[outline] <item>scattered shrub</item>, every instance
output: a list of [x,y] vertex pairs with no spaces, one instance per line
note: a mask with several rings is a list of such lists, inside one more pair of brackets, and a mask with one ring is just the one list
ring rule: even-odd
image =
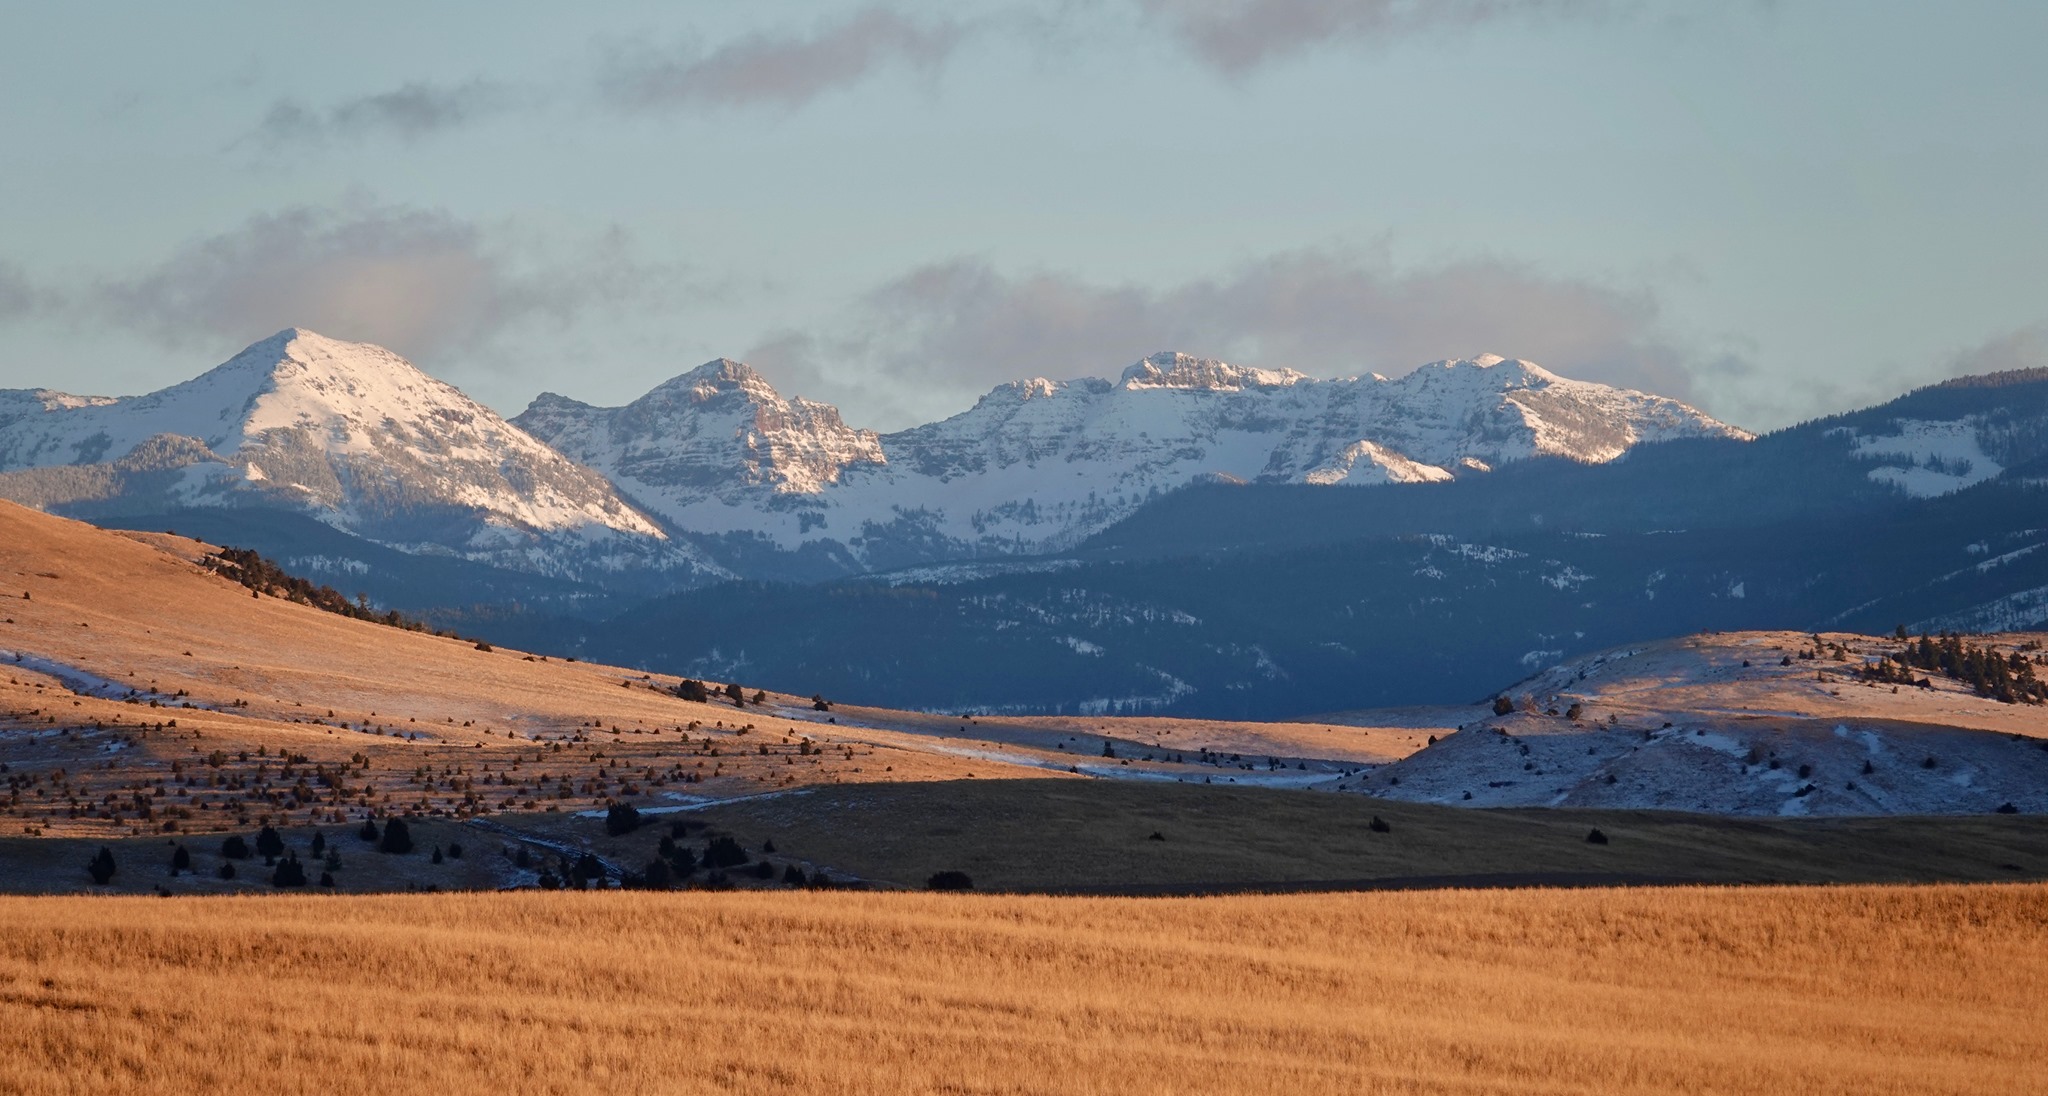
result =
[[785,884],[795,886],[803,886],[807,884],[808,880],[803,870],[794,864],[790,864],[785,867],[781,881]]
[[89,860],[86,869],[96,885],[106,885],[116,873],[117,867],[112,853],[109,848],[102,846],[94,857]]
[[680,681],[673,691],[676,696],[684,700],[699,702],[710,702],[710,693],[706,686],[700,681],[692,679],[685,679]]
[[366,819],[358,831],[358,836],[366,842],[375,843],[380,839],[380,830],[372,819]]
[[230,836],[223,841],[221,855],[230,860],[248,859],[251,855],[251,851],[247,842],[240,834]]
[[379,847],[380,851],[389,854],[403,854],[413,852],[414,845],[407,825],[401,818],[392,818],[387,821]]
[[461,859],[463,855],[463,846],[459,843],[455,843],[451,842],[447,849],[447,856],[451,859]]
[[430,863],[438,865],[444,863],[444,855],[441,847],[437,845],[431,850]]
[[775,879],[775,872],[772,864],[768,861],[763,860],[756,863],[753,872],[756,878],[766,881]]
[[277,866],[272,876],[272,885],[279,887],[299,887],[307,885],[307,877],[295,854],[286,856]]
[[224,861],[220,866],[217,872],[218,877],[223,880],[233,880],[236,876],[237,872],[233,863],[229,861]]
[[669,889],[673,884],[673,875],[668,864],[663,859],[657,859],[650,862],[643,871],[641,877],[641,885],[648,889],[662,890]]
[[972,879],[965,873],[957,870],[945,870],[933,874],[927,879],[926,886],[928,890],[958,892],[973,889]]
[[717,869],[747,864],[752,858],[732,837],[724,835],[710,839],[702,858],[704,866],[708,869]]
[[1995,813],[2008,814],[2014,814],[2018,813],[2018,807],[2013,803],[2008,801],[1995,808]]
[[1609,844],[1609,839],[1600,829],[1594,828],[1589,831],[1584,840],[1589,844],[1604,845]]
[[579,888],[588,888],[596,884],[602,884],[606,874],[602,862],[592,853],[584,852],[570,868],[570,876]]
[[641,825],[642,819],[637,809],[629,804],[616,803],[607,809],[605,822],[607,833],[613,836],[619,836],[634,831]]
[[1503,694],[1496,697],[1492,706],[1493,713],[1497,716],[1504,716],[1514,713],[1514,702],[1507,696]]
[[1369,831],[1376,833],[1391,833],[1391,825],[1379,816],[1375,814],[1371,818],[1369,825]]

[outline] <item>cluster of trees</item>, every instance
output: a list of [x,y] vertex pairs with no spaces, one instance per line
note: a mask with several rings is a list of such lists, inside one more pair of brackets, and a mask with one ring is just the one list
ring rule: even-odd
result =
[[1914,672],[1938,673],[1969,686],[1977,695],[2007,703],[2048,704],[2048,685],[2036,672],[2035,663],[2022,652],[2002,654],[1990,647],[1968,644],[1957,634],[1942,632],[1937,638],[1922,634],[1917,641],[1907,641],[1902,649],[1864,667],[1861,676],[1868,681],[1929,687],[1932,681]]
[[[674,695],[682,699],[702,703],[710,703],[715,695],[721,695],[732,702],[736,708],[743,708],[750,702],[757,706],[765,704],[768,698],[764,690],[756,690],[750,699],[741,685],[735,682],[727,684],[715,693],[705,682],[694,679],[682,679],[673,690]],[[814,697],[814,709],[822,711],[829,710],[829,704],[820,697]]]
[[203,565],[213,572],[238,583],[258,594],[267,594],[347,617],[414,631],[445,635],[453,634],[430,628],[426,623],[391,610],[380,612],[370,607],[365,596],[359,594],[354,601],[329,586],[316,584],[286,571],[254,550],[224,547],[202,559]]

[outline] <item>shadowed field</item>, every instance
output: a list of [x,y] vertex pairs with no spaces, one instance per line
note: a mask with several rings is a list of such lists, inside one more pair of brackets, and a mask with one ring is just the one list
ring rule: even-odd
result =
[[[1647,811],[1552,809],[1472,810],[1320,792],[1160,783],[979,781],[833,787],[709,807],[693,816],[858,878],[920,886],[933,871],[963,870],[982,888],[1145,893],[1301,886],[1337,889],[1425,879],[1433,885],[1650,882],[1791,883],[2048,880],[2048,818],[2027,815],[1825,819],[1757,819]],[[610,855],[633,862],[625,850],[654,840],[650,834],[592,839]],[[1594,845],[1585,839],[1597,827],[1609,842]]]
[[0,1090],[32,1094],[149,1091],[719,1092],[1406,1092],[2023,1093],[2048,1091],[2048,886],[1480,891],[1187,899],[1096,899],[884,894],[551,894],[201,899],[0,899]]

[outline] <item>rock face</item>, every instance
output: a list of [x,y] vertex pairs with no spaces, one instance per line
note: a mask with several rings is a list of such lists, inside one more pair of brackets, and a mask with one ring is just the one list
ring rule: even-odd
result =
[[935,559],[1055,551],[1111,524],[1160,492],[1207,480],[1336,485],[1435,482],[1540,455],[1604,463],[1639,443],[1685,437],[1748,437],[1675,400],[1558,377],[1531,363],[1493,357],[1431,363],[1396,381],[1375,375],[1329,380],[1164,352],[1132,365],[1115,381],[1029,379],[999,386],[959,416],[884,436],[848,428],[830,406],[782,396],[746,366],[721,359],[684,374],[623,408],[602,409],[546,394],[513,421],[611,478],[636,502],[684,531],[757,537],[786,552],[816,542],[838,542],[854,567],[886,567]]
[[687,573],[709,569],[698,555],[622,499],[601,474],[576,464],[474,401],[383,349],[287,328],[192,380],[138,398],[79,398],[45,391],[0,394],[0,493],[44,506],[86,502],[139,509],[250,505],[296,509],[346,531],[408,552],[447,555],[558,577],[634,569]]

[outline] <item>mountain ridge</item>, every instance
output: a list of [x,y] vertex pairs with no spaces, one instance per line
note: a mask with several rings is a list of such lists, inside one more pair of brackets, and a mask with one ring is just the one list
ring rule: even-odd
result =
[[1611,461],[1641,442],[1699,436],[1747,439],[1750,435],[1669,398],[1563,378],[1533,363],[1491,355],[1430,363],[1395,381],[1378,374],[1321,379],[1291,370],[1248,367],[1182,352],[1162,351],[1125,368],[1117,379],[1033,377],[997,385],[958,415],[886,434],[852,429],[832,406],[781,394],[744,364],[720,358],[663,383],[630,404],[604,409],[546,393],[512,421],[610,477],[625,493],[677,530],[759,540],[784,553],[816,543],[843,546],[853,567],[870,570],[963,557],[998,556],[1063,549],[1105,528],[1163,492],[1211,479],[1320,485],[1439,482],[1541,454],[1591,462]]

